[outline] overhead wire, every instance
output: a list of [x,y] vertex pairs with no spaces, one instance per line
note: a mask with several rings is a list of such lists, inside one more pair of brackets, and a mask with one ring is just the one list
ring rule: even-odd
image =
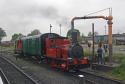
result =
[[109,15],[112,15],[112,8],[105,8],[107,9],[103,9],[95,12],[90,13],[84,16],[87,16],[97,13],[107,10],[109,10]]

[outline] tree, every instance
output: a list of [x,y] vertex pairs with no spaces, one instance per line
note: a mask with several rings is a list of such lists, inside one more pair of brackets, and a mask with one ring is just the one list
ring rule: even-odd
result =
[[12,37],[11,41],[14,41],[18,39],[19,38],[24,37],[22,36],[25,36],[20,33],[18,34],[16,33],[12,35]]
[[85,35],[82,33],[81,37],[82,41],[85,40]]
[[[99,33],[95,31],[94,34],[94,36],[97,36],[98,34]],[[92,36],[93,35],[91,31],[90,33],[89,31],[88,36]]]
[[98,32],[95,31],[94,34],[96,37],[98,34]]
[[83,32],[81,37],[84,38],[85,36]]
[[2,38],[6,36],[6,32],[1,28],[0,29],[0,42],[1,44],[1,40],[4,39]]
[[92,36],[92,32],[90,32],[89,31],[88,36]]
[[122,34],[125,35],[125,33]]
[[30,36],[41,34],[41,33],[38,29],[34,29],[36,30],[30,31],[32,32],[27,35]]

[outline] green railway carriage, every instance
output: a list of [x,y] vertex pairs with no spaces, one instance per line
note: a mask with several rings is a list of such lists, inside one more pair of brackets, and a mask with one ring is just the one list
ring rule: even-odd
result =
[[25,55],[34,56],[32,55],[39,56],[43,56],[42,52],[41,51],[43,50],[41,46],[41,36],[43,35],[34,35],[36,36],[31,36],[22,38],[23,43],[22,41],[23,45],[23,51],[24,55],[27,54]]
[[50,33],[45,33],[47,34],[43,34],[31,36],[21,38],[22,42],[22,51],[24,55],[32,56],[36,56],[41,59],[45,57],[46,53],[45,50],[46,52],[45,48],[45,44],[46,46],[45,41],[45,39],[50,36],[53,37],[58,37],[60,36],[54,33],[51,33],[51,36]]

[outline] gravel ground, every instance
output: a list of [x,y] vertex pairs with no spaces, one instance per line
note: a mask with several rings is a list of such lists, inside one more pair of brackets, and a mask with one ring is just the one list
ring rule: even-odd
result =
[[25,72],[33,78],[40,84],[79,84],[79,79],[70,75],[65,73],[66,72],[58,71],[56,70],[51,68],[45,64],[37,64],[34,60],[34,62],[28,59],[20,58],[19,57],[16,61],[15,55],[14,57],[12,54],[3,53],[5,54],[2,54],[2,56],[5,56],[13,62],[22,69],[25,71],[23,72]]

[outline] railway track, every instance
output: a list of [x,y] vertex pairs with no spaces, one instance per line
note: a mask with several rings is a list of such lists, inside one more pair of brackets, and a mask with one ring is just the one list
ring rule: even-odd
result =
[[120,81],[116,80],[104,77],[105,76],[101,76],[94,73],[96,72],[87,70],[83,70],[75,73],[72,73],[73,76],[77,76],[77,78],[79,74],[84,76],[83,81],[85,84],[124,84]]
[[10,84],[10,83],[5,75],[2,70],[1,68],[0,71],[0,82],[1,80],[0,84],[2,83],[5,84]]
[[10,83],[11,84],[38,84],[38,83],[26,74],[21,70],[14,64],[5,58],[4,57],[0,57],[0,67],[5,75],[7,79]]
[[106,72],[113,70],[115,67],[107,65],[99,64],[92,64],[92,69],[95,70],[99,71]]

